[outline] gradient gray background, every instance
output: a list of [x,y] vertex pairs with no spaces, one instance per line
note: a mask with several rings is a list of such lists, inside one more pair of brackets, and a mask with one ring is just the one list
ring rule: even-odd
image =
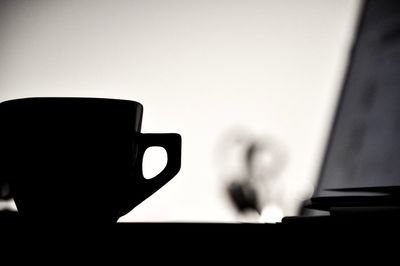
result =
[[[239,125],[260,136],[275,136],[286,146],[289,157],[288,163],[282,174],[285,200],[282,206],[284,216],[296,214],[300,200],[312,194],[325,146],[337,96],[341,85],[360,1],[356,0],[286,0],[272,1],[250,0],[161,0],[129,1],[125,0],[15,1],[2,0],[0,6],[0,100],[36,96],[78,96],[124,98],[141,102],[144,106],[143,132],[179,132],[183,138],[182,168],[179,174],[163,188],[120,220],[123,221],[236,221],[237,217],[223,193],[220,166],[216,158],[216,147],[227,129]],[[148,167],[155,167],[162,161],[152,160]]]

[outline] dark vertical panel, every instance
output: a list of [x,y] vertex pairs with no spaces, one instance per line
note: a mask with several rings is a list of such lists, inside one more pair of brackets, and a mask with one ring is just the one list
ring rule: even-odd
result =
[[400,1],[390,0],[371,0],[365,2],[353,48],[344,84],[326,154],[322,167],[316,196],[329,195],[322,190],[330,188],[400,185]]

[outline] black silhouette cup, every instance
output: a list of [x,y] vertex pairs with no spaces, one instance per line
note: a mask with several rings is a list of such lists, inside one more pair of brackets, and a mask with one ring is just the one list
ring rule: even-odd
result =
[[[25,98],[7,101],[0,103],[1,141],[1,172],[10,182],[11,192],[22,220],[35,222],[76,223],[114,223],[162,187],[179,172],[181,163],[181,138],[179,134],[144,134],[140,132],[144,107],[138,102],[126,100],[95,98]],[[143,156],[146,149],[152,146],[160,146],[166,150],[168,157],[167,165],[158,175],[150,179],[145,179],[142,170]]]

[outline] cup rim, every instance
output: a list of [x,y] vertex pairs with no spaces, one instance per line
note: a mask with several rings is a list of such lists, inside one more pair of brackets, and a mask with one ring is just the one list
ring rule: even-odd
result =
[[102,101],[107,102],[105,101],[112,102],[124,102],[138,105],[142,110],[143,106],[140,102],[132,100],[117,98],[96,97],[74,97],[76,96],[69,97],[65,97],[63,96],[59,97],[55,96],[55,97],[51,96],[49,97],[30,97],[16,98],[7,100],[0,102],[1,105],[6,104],[6,105],[19,102],[23,102],[36,101],[41,100],[39,101],[46,100],[85,100]]

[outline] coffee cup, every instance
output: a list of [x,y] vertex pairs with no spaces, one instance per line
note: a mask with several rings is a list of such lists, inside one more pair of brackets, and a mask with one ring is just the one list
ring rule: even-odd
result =
[[[128,100],[97,98],[50,97],[46,98],[25,98],[6,101],[0,104],[1,139],[1,166],[0,170],[10,183],[11,191],[20,216],[23,221],[35,222],[76,223],[114,223],[162,187],[179,172],[181,163],[181,136],[175,133],[165,134],[147,134],[141,133],[143,106],[137,102]],[[168,157],[167,165],[159,174],[150,179],[144,178],[142,166],[145,149],[153,146],[160,146],[166,150]]]

